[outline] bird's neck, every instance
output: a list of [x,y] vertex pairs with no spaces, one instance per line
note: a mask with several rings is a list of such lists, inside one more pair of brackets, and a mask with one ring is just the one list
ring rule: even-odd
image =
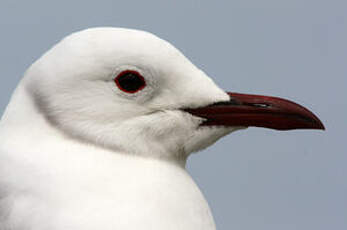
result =
[[[100,152],[100,155],[111,155],[117,159],[116,162],[121,162],[123,158],[126,159],[130,157],[128,153],[119,152],[102,147],[93,145],[77,139],[75,139],[65,134],[48,121],[43,113],[38,108],[29,92],[25,87],[24,84],[19,84],[13,95],[9,104],[6,109],[4,114],[1,119],[0,124],[0,131],[1,145],[10,144],[19,147],[32,149],[37,145],[40,151],[55,152],[69,152],[69,150],[65,149],[67,145],[76,152],[83,152],[87,153],[91,148],[94,153]],[[174,157],[172,158],[157,158],[154,160],[168,164],[175,165],[181,168],[185,168],[186,162],[186,157]],[[147,157],[136,156],[137,158],[147,160]],[[43,150],[44,143],[46,143],[47,149]]]
[[[115,227],[121,229],[127,226],[129,230],[137,227],[156,224],[150,229],[162,229],[169,225],[174,229],[215,229],[212,217],[207,204],[199,190],[184,168],[184,162],[176,159],[168,160],[154,159],[117,152],[106,149],[69,138],[53,127],[35,107],[28,94],[23,88],[19,87],[16,91],[1,121],[0,130],[0,175],[7,175],[0,178],[0,187],[9,188],[8,192],[1,195],[9,198],[13,205],[6,207],[5,212],[10,212],[14,219],[19,216],[34,225],[41,222],[36,220],[46,219],[45,223],[63,223],[76,229],[110,229]],[[36,227],[32,229],[53,229],[52,226]],[[64,227],[54,227],[54,229],[67,229]],[[80,221],[79,217],[84,219],[89,221]]]
[[[108,175],[112,175],[112,181],[116,182],[125,175],[137,177],[141,177],[141,171],[150,173],[151,170],[161,168],[173,168],[176,170],[185,172],[185,159],[154,159],[147,157],[137,156],[115,151],[78,140],[66,135],[61,131],[54,127],[37,108],[34,103],[29,92],[20,84],[13,95],[11,101],[6,110],[2,118],[0,125],[0,157],[8,157],[14,165],[10,166],[18,171],[14,172],[21,174],[17,169],[23,169],[23,176],[25,176],[27,170],[31,172],[27,174],[32,176],[34,171],[46,176],[41,180],[61,180],[65,182],[65,178],[71,178],[71,187],[83,180],[87,183],[89,177],[98,178],[102,181]],[[35,181],[35,178],[30,178],[30,181]]]
[[19,133],[25,132],[28,134],[33,132],[35,133],[38,131],[42,132],[47,131],[52,129],[50,125],[38,109],[31,95],[22,82],[16,89],[11,98],[10,102],[7,107],[1,119],[0,126],[0,130],[12,133],[12,131],[21,132]]

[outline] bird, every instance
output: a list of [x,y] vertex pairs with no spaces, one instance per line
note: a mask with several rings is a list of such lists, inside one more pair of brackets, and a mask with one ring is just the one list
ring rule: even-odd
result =
[[235,131],[249,127],[260,127],[281,130],[304,129],[324,129],[322,122],[312,112],[300,105],[282,98],[229,92],[223,90],[205,73],[189,61],[181,52],[168,42],[149,32],[125,28],[99,27],[76,32],[64,38],[29,67],[13,94],[0,122],[0,230],[94,230],[98,229],[109,230],[163,230],[214,230],[216,226],[208,204],[202,193],[185,168],[187,159],[191,154],[207,148],[221,138]]

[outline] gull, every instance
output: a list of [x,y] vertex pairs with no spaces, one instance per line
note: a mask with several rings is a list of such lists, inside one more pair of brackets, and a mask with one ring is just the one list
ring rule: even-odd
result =
[[201,192],[185,169],[186,161],[190,154],[204,149],[231,132],[251,126],[281,130],[302,129],[324,129],[323,124],[314,114],[302,106],[281,98],[225,92],[220,88],[202,71],[195,66],[179,51],[169,43],[148,32],[121,28],[92,28],[75,33],[65,38],[35,62],[26,72],[14,93],[0,123],[0,230],[121,230],[194,230],[214,230],[215,224],[209,206]]

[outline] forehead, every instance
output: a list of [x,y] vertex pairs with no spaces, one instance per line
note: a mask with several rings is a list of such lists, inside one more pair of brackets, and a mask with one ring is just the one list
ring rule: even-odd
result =
[[191,62],[178,50],[168,42],[150,33],[142,31],[118,28],[94,28],[72,34],[66,38],[52,52],[55,59],[61,59],[65,63],[70,63],[71,66],[79,66],[81,69],[74,69],[73,72],[93,73],[104,73],[106,77],[108,72],[113,72],[120,66],[132,66],[153,71],[155,76],[166,76],[171,75],[177,72],[190,72],[195,69]]
[[166,41],[150,33],[143,31],[119,28],[94,28],[75,33],[63,40],[63,41],[69,49],[72,49],[78,52],[88,52],[95,57],[113,58],[118,57],[135,57],[139,58],[143,57],[157,59],[172,59],[184,56],[176,48]]

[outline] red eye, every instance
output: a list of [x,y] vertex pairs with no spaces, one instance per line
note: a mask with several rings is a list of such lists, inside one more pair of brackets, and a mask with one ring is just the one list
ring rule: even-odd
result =
[[126,71],[122,71],[115,79],[115,82],[119,89],[127,93],[135,93],[143,89],[146,85],[146,84],[145,80],[141,74],[136,71],[132,70],[124,70]]

